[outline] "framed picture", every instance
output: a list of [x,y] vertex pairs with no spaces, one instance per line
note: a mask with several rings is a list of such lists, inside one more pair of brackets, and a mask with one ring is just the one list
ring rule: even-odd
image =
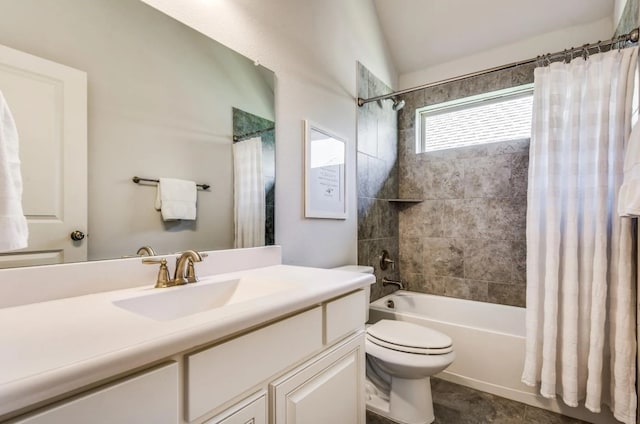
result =
[[346,140],[305,119],[304,124],[305,180],[305,217],[310,218],[347,219],[346,186]]

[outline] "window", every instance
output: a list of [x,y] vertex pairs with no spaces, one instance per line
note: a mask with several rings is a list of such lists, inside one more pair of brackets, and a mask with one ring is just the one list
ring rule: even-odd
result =
[[533,89],[533,83],[517,87],[496,91],[420,108],[416,111],[418,152],[427,152],[497,142],[530,138],[531,132]]

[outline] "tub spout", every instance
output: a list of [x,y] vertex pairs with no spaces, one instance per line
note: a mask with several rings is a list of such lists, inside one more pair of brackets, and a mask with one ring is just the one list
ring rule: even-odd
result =
[[403,290],[405,289],[403,282],[399,280],[398,281],[390,279],[384,276],[382,282],[383,286],[392,285],[394,285],[398,287],[398,289]]

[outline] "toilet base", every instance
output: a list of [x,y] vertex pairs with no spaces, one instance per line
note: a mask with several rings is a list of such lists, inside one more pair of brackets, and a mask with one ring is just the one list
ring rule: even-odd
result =
[[367,381],[366,389],[367,395],[367,409],[377,414],[395,421],[402,424],[432,424],[435,420],[430,382],[430,377],[419,379],[406,379],[392,378],[391,388],[390,393],[385,393],[381,391],[369,381]]

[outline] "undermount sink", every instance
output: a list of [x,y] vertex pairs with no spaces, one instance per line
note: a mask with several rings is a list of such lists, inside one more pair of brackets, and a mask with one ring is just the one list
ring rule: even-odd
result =
[[227,306],[252,300],[279,292],[292,287],[292,285],[287,283],[267,281],[259,281],[240,278],[213,282],[202,282],[168,288],[155,289],[144,295],[114,301],[113,305],[139,315],[159,321],[167,321]]

